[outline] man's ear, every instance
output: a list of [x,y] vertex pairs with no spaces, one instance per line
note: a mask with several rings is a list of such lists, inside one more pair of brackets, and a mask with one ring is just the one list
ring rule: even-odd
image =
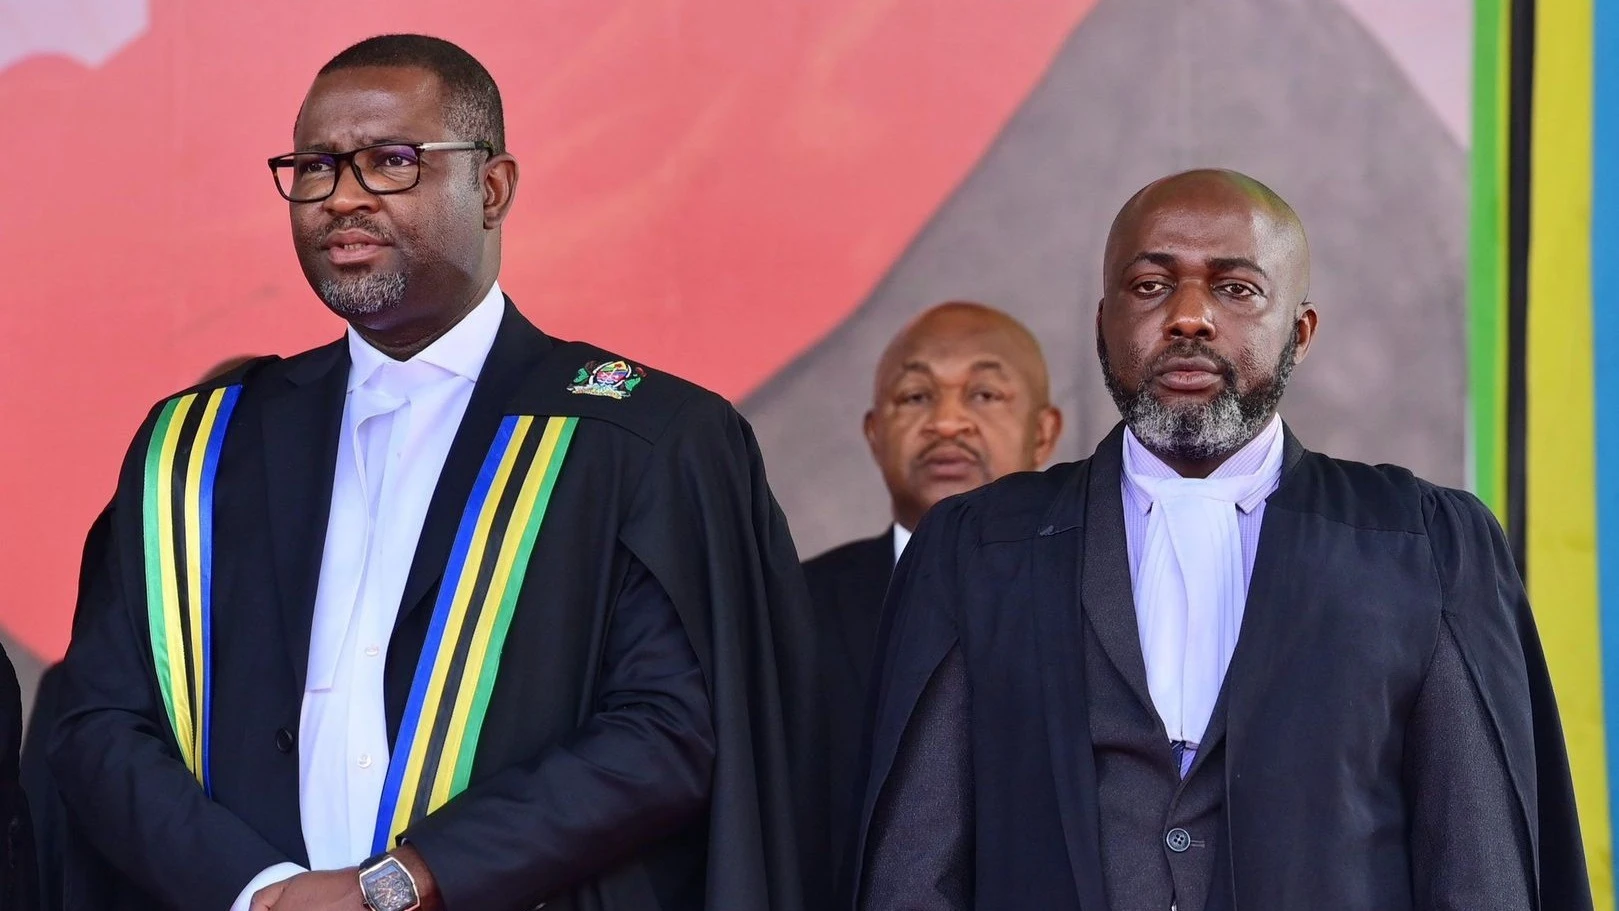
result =
[[510,154],[502,153],[494,156],[482,166],[482,179],[484,222],[485,229],[492,229],[500,227],[508,215],[515,198],[519,174],[517,161]]
[[1060,409],[1054,406],[1045,406],[1036,416],[1036,434],[1034,450],[1034,468],[1041,468],[1049,461],[1063,427],[1063,417]]
[[1318,325],[1318,311],[1315,305],[1309,301],[1305,301],[1300,306],[1295,325],[1295,337],[1296,347],[1294,361],[1299,364],[1304,361],[1311,347]]

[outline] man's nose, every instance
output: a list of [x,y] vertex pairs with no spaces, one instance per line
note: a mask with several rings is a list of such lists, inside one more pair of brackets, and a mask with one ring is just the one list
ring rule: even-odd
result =
[[345,163],[337,168],[336,181],[333,191],[323,202],[323,207],[329,212],[335,215],[349,214],[358,211],[376,211],[378,197],[366,189],[360,182],[352,166]]
[[951,438],[972,432],[976,426],[971,414],[963,402],[953,396],[947,396],[942,398],[934,410],[930,422],[930,428],[936,435],[947,438]]
[[1199,282],[1187,282],[1181,284],[1168,301],[1168,311],[1164,331],[1167,338],[1194,338],[1206,340],[1214,338],[1218,334],[1214,318],[1215,303],[1206,285]]

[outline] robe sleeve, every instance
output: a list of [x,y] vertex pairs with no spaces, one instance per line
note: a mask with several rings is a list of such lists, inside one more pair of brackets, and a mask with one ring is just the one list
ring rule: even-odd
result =
[[960,646],[952,649],[929,682],[902,739],[889,781],[879,795],[866,848],[865,871],[859,905],[860,911],[965,911],[972,906],[972,837],[973,827],[970,692]]
[[[42,895],[61,896],[64,890],[64,876],[69,848],[66,809],[48,765],[47,749],[51,735],[62,709],[64,683],[62,663],[58,662],[45,670],[37,685],[21,756],[21,782],[27,796],[36,839],[34,847],[38,861],[37,891]],[[105,566],[111,544],[111,514],[105,508],[92,524],[83,548],[78,590],[87,591],[96,574]]]
[[[142,542],[134,532],[141,504],[139,461],[150,433],[150,418],[126,460],[119,490],[106,519],[112,532],[98,554],[88,549],[70,643],[64,660],[62,708],[48,748],[50,770],[79,834],[112,865],[167,906],[228,908],[249,880],[266,868],[290,860],[232,812],[209,798],[179,756],[157,688],[145,626],[144,596],[128,591],[120,565],[139,564]],[[68,877],[84,875],[69,869]]]
[[1410,850],[1417,911],[1520,911],[1533,906],[1530,891],[1528,834],[1507,773],[1505,758],[1491,728],[1490,721],[1448,626],[1440,625],[1437,647],[1407,729],[1406,781],[1411,807]]
[[[1518,852],[1540,911],[1586,911],[1592,904],[1569,764],[1551,680],[1523,584],[1501,528],[1484,505],[1469,493],[1434,489],[1425,503],[1425,518],[1444,601],[1442,615],[1486,717],[1494,746],[1499,750],[1527,842]],[[1470,819],[1450,820],[1451,832],[1481,834]],[[1491,837],[1511,839],[1511,833],[1496,831]],[[1557,610],[1558,605],[1543,605],[1542,610]]]
[[705,908],[709,911],[819,911],[827,902],[825,763],[812,761],[823,718],[816,699],[814,629],[808,592],[786,521],[769,488],[755,436],[740,415],[719,397],[703,392],[688,400],[656,443],[645,474],[638,482],[620,541],[652,572],[669,596],[706,677],[717,739],[709,813]]
[[[884,897],[900,896],[918,877],[932,884],[939,902],[924,907],[951,908],[952,897],[966,893],[962,907],[970,907],[972,798],[969,730],[966,717],[950,717],[967,709],[970,689],[956,620],[957,570],[963,544],[963,506],[950,499],[934,507],[923,520],[896,569],[885,604],[861,767],[861,802],[847,881],[839,884],[840,907],[893,907],[881,903]],[[907,812],[927,813],[943,831],[911,824]],[[908,871],[900,858],[909,858],[927,866]],[[944,750],[935,766],[926,753],[933,749]]]
[[603,681],[596,711],[571,738],[527,764],[507,768],[476,784],[404,833],[404,840],[415,845],[434,874],[446,907],[520,911],[598,874],[639,849],[700,819],[709,795],[715,740],[703,675],[669,599],[645,567],[633,560],[619,593],[605,643]]

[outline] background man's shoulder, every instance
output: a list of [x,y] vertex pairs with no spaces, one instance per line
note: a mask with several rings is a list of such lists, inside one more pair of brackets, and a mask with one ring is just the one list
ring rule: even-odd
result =
[[879,535],[849,542],[826,551],[804,562],[803,567],[806,578],[814,590],[820,582],[830,582],[860,573],[870,567],[891,568],[894,557],[894,540],[892,528]]

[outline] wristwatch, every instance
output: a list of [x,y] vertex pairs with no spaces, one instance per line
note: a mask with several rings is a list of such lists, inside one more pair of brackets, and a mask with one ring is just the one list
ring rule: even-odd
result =
[[365,906],[372,911],[415,911],[421,907],[417,884],[409,872],[399,860],[390,854],[385,853],[374,856],[361,864],[358,873],[359,883]]

